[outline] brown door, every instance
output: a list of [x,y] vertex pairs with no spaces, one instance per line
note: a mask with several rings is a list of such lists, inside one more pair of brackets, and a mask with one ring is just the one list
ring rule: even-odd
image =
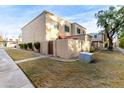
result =
[[49,41],[48,44],[48,54],[53,54],[53,41]]

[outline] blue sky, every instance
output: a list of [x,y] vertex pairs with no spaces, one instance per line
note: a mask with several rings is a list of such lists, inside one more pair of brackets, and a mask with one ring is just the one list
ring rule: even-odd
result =
[[90,5],[91,6],[85,5],[80,5],[82,6],[77,5],[71,6],[70,5],[66,6],[59,5],[55,6],[54,5],[48,6],[44,5],[40,6],[36,5],[30,6],[32,5],[9,6],[2,6],[1,4],[0,9],[0,34],[1,34],[7,37],[18,37],[19,33],[21,32],[21,28],[26,24],[29,22],[43,11],[46,10],[55,14],[59,16],[69,20],[73,22],[76,22],[80,24],[86,28],[88,32],[98,32],[99,30],[99,28],[97,28],[96,23],[97,19],[95,19],[94,14],[98,12],[99,10],[103,10],[108,8],[110,6]]

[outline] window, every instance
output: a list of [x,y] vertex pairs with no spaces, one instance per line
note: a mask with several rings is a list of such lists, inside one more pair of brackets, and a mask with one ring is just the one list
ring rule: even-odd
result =
[[80,30],[81,29],[77,28],[77,33],[80,34]]
[[53,21],[51,23],[51,29],[59,29],[59,24],[57,22]]
[[97,35],[94,35],[94,38],[97,38]]
[[85,31],[83,29],[82,33],[85,34]]
[[65,32],[69,32],[69,27],[65,25]]

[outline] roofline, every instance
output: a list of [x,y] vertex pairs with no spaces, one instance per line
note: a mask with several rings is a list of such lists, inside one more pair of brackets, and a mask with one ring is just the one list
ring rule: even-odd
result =
[[87,34],[78,34],[80,35],[76,35],[66,36],[64,37],[69,37],[80,36],[85,36],[86,35],[92,37],[91,35]]
[[86,30],[86,28],[79,24],[75,22],[71,22],[70,20],[66,19],[65,19],[62,17],[56,15],[46,10],[45,10],[42,12],[37,16],[25,25],[20,29],[22,29],[31,23],[39,17],[44,13],[46,13],[44,14],[48,13],[57,17],[59,17],[59,18],[69,22],[72,24],[76,24],[80,26]]
[[92,42],[103,42],[103,40],[92,40]]
[[45,10],[42,12],[37,16],[25,25],[20,29],[22,29],[31,23],[39,17],[44,13],[48,13],[53,14]]
[[75,22],[71,24],[76,24],[80,26],[85,29],[86,29],[86,28],[79,24]]

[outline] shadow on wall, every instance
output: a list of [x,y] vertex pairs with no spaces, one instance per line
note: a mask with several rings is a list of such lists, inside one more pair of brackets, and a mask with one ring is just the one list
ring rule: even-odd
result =
[[90,49],[90,43],[91,42],[87,41],[82,40],[84,41],[81,40],[77,40],[71,39],[69,40],[68,41],[69,52],[71,56],[72,57],[76,57],[80,55],[78,54],[82,51],[88,51],[89,53]]

